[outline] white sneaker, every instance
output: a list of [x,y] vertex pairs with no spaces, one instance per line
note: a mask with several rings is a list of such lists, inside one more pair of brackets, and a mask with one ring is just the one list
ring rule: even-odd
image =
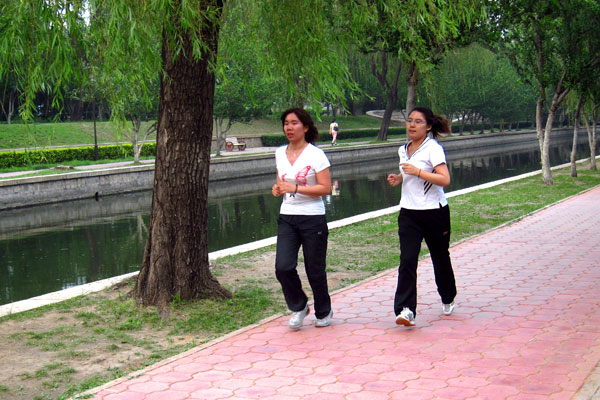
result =
[[332,318],[333,314],[333,310],[330,310],[329,314],[328,315],[321,319],[316,319],[315,322],[315,326],[318,327],[325,327],[330,325],[331,323]]
[[451,315],[455,307],[455,303],[453,300],[451,303],[447,304],[442,304],[442,310],[445,315]]
[[297,312],[293,312],[288,324],[290,328],[296,330],[300,329],[303,323],[304,318],[309,314],[310,310],[307,304],[304,309],[301,311]]
[[415,318],[414,314],[408,307],[404,307],[401,312],[396,318],[396,324],[400,325],[409,326],[414,326],[415,324]]

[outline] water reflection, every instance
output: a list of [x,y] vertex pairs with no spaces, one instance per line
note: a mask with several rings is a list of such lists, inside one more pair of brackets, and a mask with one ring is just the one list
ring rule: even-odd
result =
[[[0,304],[7,303],[137,270],[143,255],[151,202],[151,191],[101,198],[97,201],[83,200],[0,212]],[[226,182],[211,183],[209,195],[209,252],[276,235],[276,221],[281,199],[272,197],[270,189],[275,176],[267,175],[247,180],[243,186]],[[393,158],[332,167],[334,190],[325,198],[328,220],[332,221],[397,204],[400,196],[400,188],[390,188],[386,180],[387,174],[398,171],[398,159]],[[455,190],[539,169],[539,155],[536,145],[524,151],[466,158],[458,151],[447,153],[452,182],[448,191]],[[551,158],[553,165],[568,161],[571,148],[567,145],[552,147]],[[579,157],[587,156],[586,146],[581,146]]]

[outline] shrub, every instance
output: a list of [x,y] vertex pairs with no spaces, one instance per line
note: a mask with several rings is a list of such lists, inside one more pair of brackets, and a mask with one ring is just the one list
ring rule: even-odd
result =
[[[7,169],[13,167],[25,167],[33,165],[56,164],[68,161],[95,161],[95,152],[93,146],[85,146],[83,147],[52,149],[29,150],[6,152],[0,153],[0,169]],[[133,148],[131,144],[125,144],[121,145],[116,145],[98,146],[99,159],[118,159],[128,157],[133,157]],[[141,154],[143,156],[155,156],[156,152],[156,143],[153,142],[144,144]]]

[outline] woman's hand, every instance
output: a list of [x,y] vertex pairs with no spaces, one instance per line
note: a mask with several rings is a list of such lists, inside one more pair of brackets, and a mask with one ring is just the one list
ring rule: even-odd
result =
[[283,181],[278,181],[277,183],[273,185],[272,190],[272,192],[273,196],[278,197],[287,193],[294,193],[296,190],[296,185],[292,183]]
[[278,174],[276,177],[276,182],[273,186],[272,188],[272,192],[273,196],[278,197],[287,193],[294,193],[296,189],[296,185],[292,183],[290,183],[280,179]]
[[401,182],[402,184],[402,175],[398,174],[389,174],[387,178],[389,184],[393,187],[398,186]]
[[274,197],[278,197],[282,195],[282,193],[280,191],[278,184],[274,184],[272,188],[272,193]]
[[407,163],[400,163],[403,173],[416,176],[421,179],[425,180],[431,183],[442,187],[446,187],[450,185],[450,176],[448,168],[446,164],[442,163],[436,166],[435,167],[433,172],[428,172],[422,169],[420,169],[411,164]]
[[321,171],[316,173],[317,183],[316,185],[308,186],[297,185],[296,183],[289,182],[282,180],[277,175],[277,183],[272,188],[272,194],[276,197],[289,193],[295,194],[299,193],[310,196],[319,196],[331,194],[331,179],[329,167]]
[[401,163],[400,166],[405,174],[418,176],[420,171],[422,171],[420,169],[409,163]]
[[291,183],[286,181],[281,181],[277,184],[279,192],[279,193],[283,195],[283,194],[290,193],[294,193],[296,189],[296,184]]

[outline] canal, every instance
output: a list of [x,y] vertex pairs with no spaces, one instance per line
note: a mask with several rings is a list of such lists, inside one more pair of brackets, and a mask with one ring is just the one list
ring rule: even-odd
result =
[[[147,232],[151,200],[151,191],[102,198],[98,201],[80,200],[0,212],[0,305],[138,270],[142,258]],[[276,235],[276,220],[281,199],[272,197],[270,190],[275,176],[259,176],[240,183],[227,181],[211,183],[209,195],[209,251],[214,251]],[[325,197],[328,221],[332,221],[398,204],[400,196],[400,188],[390,188],[386,180],[387,175],[398,170],[397,157],[373,162],[364,162],[332,168],[333,194]],[[459,155],[448,154],[448,164],[453,182],[447,192],[533,171],[539,169],[539,152],[536,145],[526,149],[505,153],[500,149],[494,154],[481,157],[464,158]],[[570,154],[570,142],[555,143],[551,150],[551,165],[568,162]],[[589,156],[587,145],[581,145],[578,158]]]

